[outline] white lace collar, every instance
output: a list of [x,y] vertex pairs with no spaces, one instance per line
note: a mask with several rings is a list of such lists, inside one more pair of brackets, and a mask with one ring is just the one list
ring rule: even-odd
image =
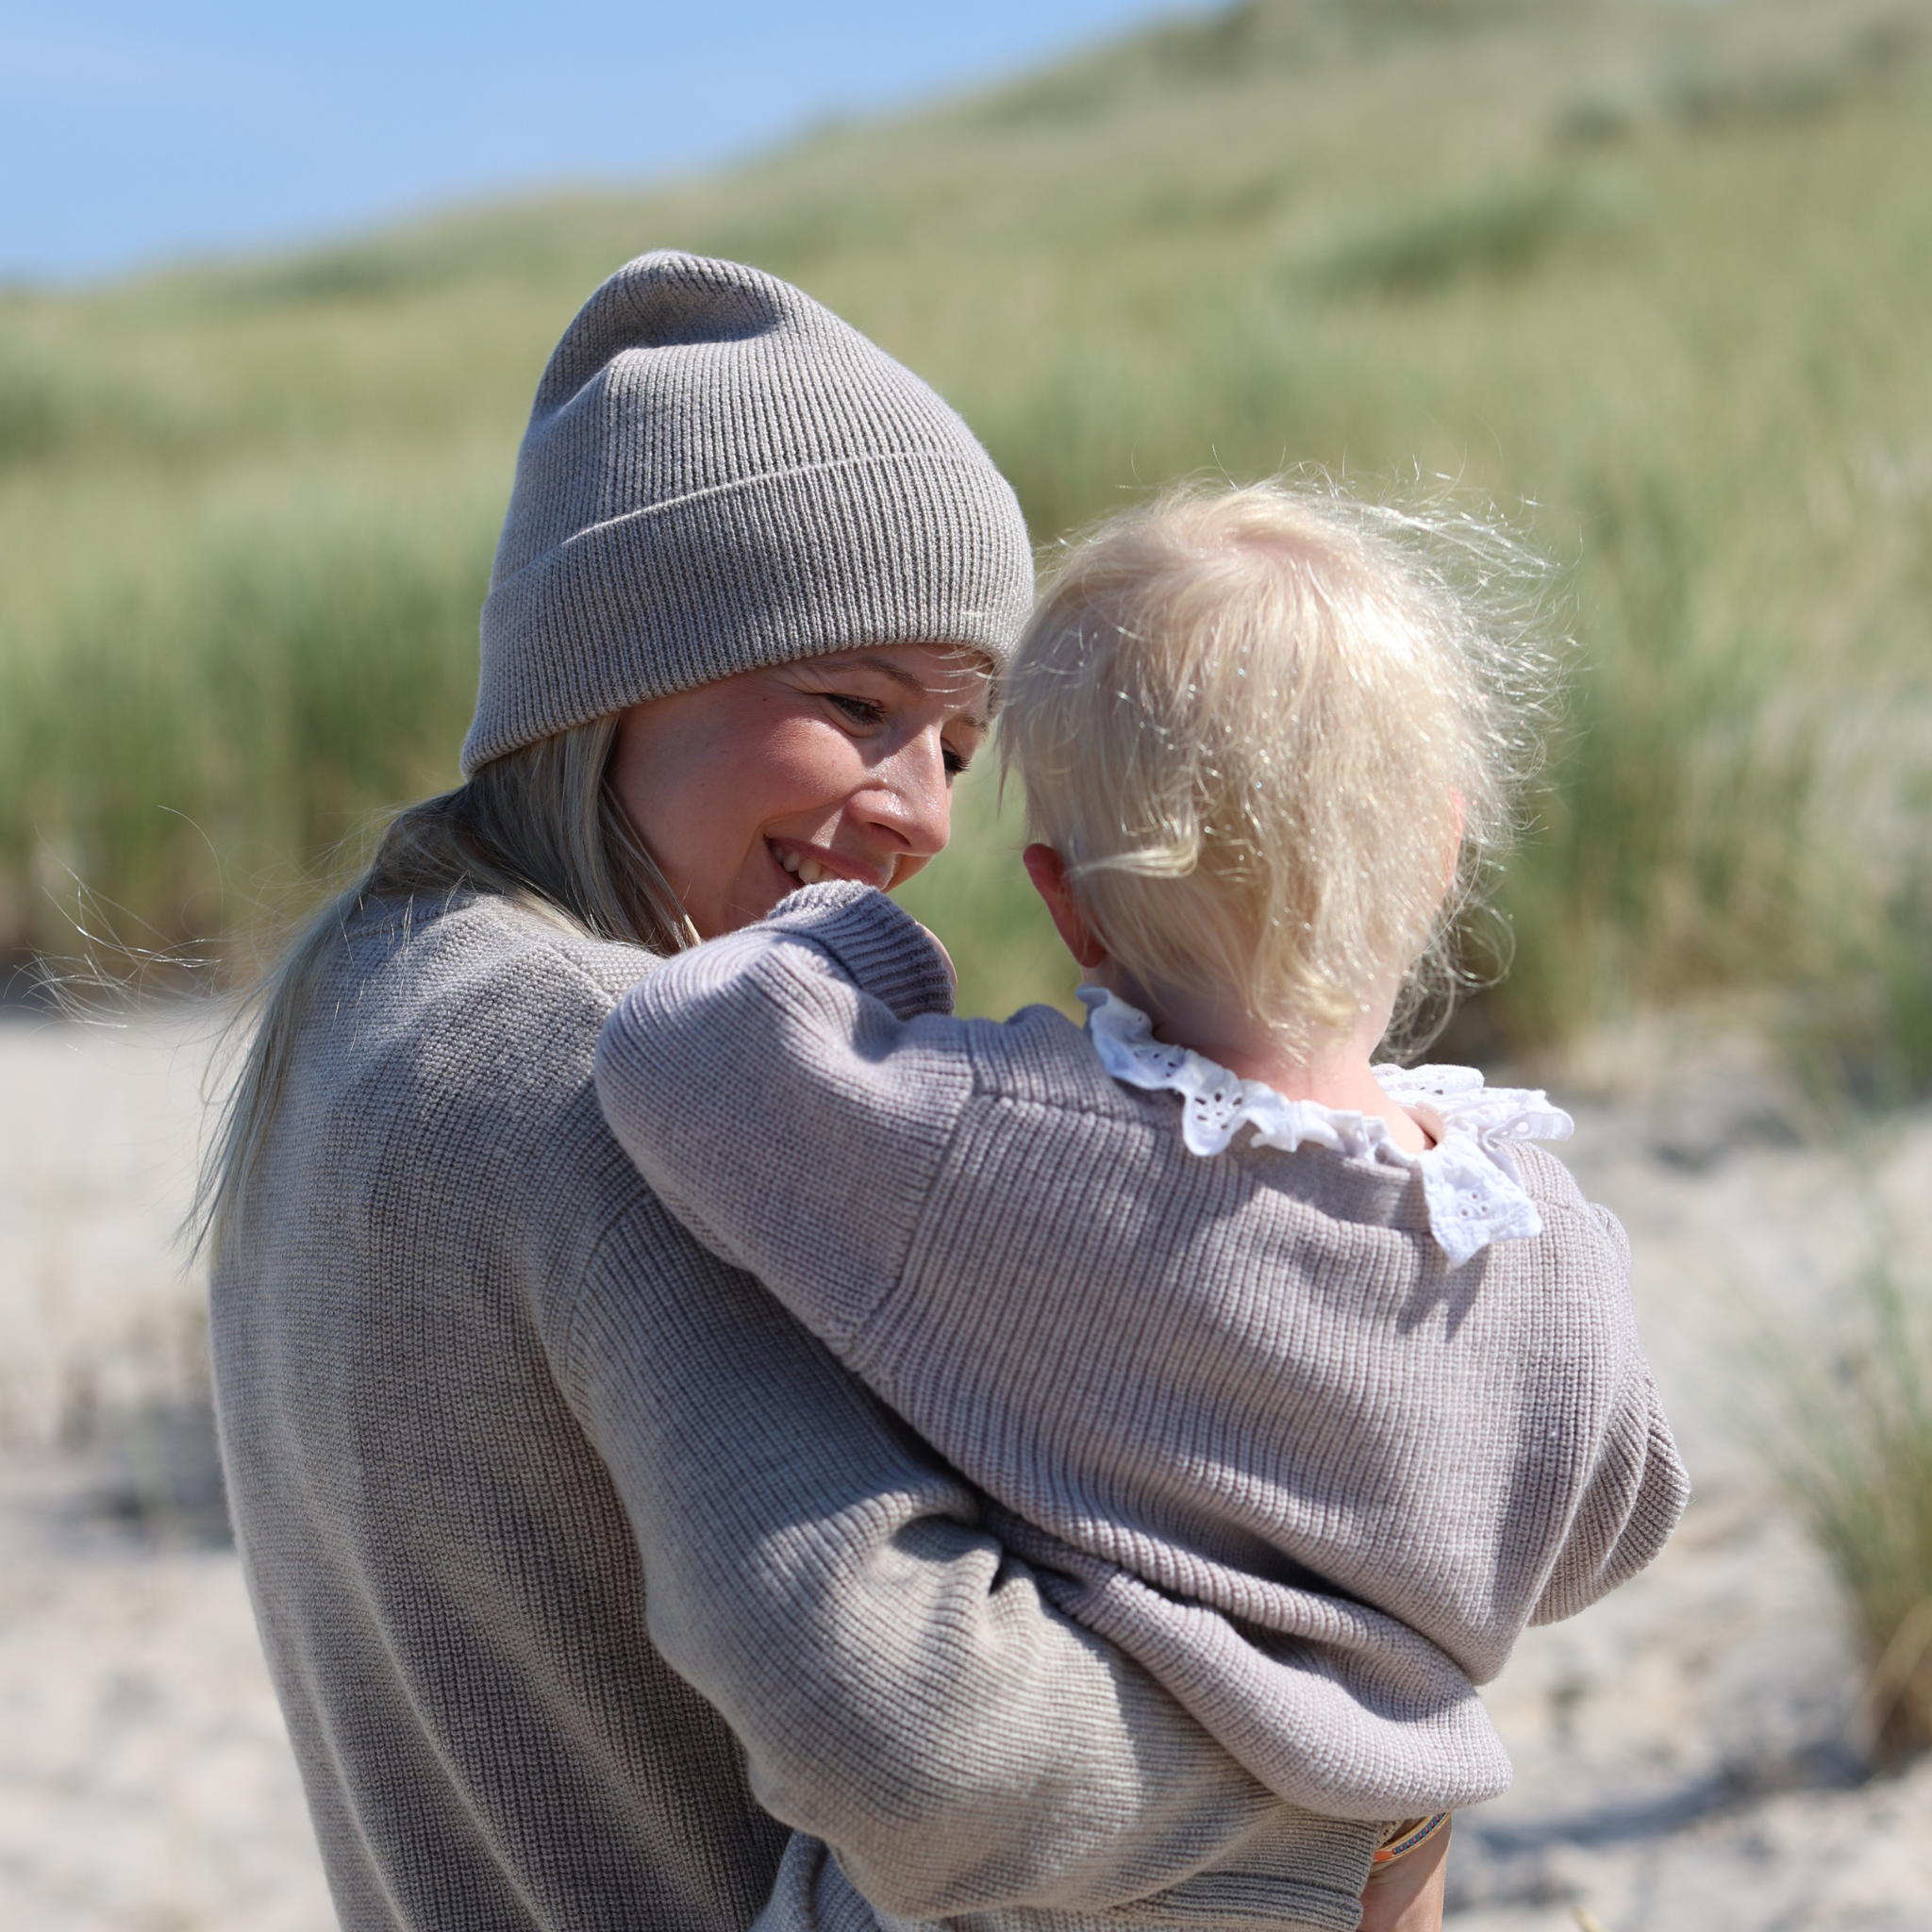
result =
[[1458,1267],[1495,1240],[1533,1238],[1542,1229],[1539,1210],[1524,1188],[1511,1142],[1569,1138],[1574,1124],[1539,1090],[1488,1089],[1479,1071],[1456,1066],[1377,1066],[1372,1071],[1384,1092],[1402,1106],[1430,1108],[1444,1129],[1435,1145],[1418,1155],[1399,1147],[1383,1118],[1287,1098],[1263,1083],[1245,1080],[1191,1050],[1157,1041],[1146,1014],[1101,988],[1082,987],[1078,995],[1089,1009],[1088,1030],[1104,1067],[1113,1077],[1141,1090],[1173,1091],[1183,1097],[1183,1142],[1196,1156],[1208,1157],[1224,1151],[1244,1124],[1255,1127],[1254,1144],[1289,1150],[1313,1144],[1342,1156],[1420,1172],[1432,1234],[1452,1267]]

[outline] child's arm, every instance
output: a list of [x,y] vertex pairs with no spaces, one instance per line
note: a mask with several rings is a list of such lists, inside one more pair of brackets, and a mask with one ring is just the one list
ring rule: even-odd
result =
[[1358,1932],[1441,1932],[1446,1883],[1446,1863],[1453,1826],[1446,1823],[1411,1854],[1374,1869],[1361,1896],[1362,1913]]
[[1619,1221],[1606,1208],[1587,1202],[1564,1170],[1547,1156],[1540,1156],[1555,1172],[1564,1198],[1544,1203],[1545,1221],[1555,1234],[1568,1223],[1599,1252],[1607,1237],[1617,1291],[1608,1317],[1625,1331],[1621,1385],[1609,1407],[1593,1462],[1556,1562],[1530,1617],[1533,1624],[1548,1624],[1574,1616],[1643,1570],[1662,1549],[1690,1499],[1690,1487],[1649,1367],[1636,1335],[1629,1298],[1630,1243]]
[[760,1277],[798,1318],[841,1351],[898,1275],[952,1130],[974,1088],[962,1025],[941,1018],[951,1007],[951,974],[936,942],[880,892],[843,883],[802,890],[761,923],[675,958],[647,976],[620,1003],[604,1030],[595,1063],[598,1093],[610,1126],[659,1197],[716,1254]]

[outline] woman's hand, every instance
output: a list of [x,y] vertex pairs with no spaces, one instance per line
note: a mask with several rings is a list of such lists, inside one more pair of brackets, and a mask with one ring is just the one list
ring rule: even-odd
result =
[[1441,1932],[1444,1904],[1447,1853],[1454,1822],[1447,1822],[1411,1853],[1374,1869],[1362,1894],[1361,1932]]

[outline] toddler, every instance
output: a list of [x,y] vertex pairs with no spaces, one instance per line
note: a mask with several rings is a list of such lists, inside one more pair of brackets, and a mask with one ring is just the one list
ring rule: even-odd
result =
[[[1071,551],[1022,641],[1001,724],[1002,753],[1025,782],[1028,871],[1085,977],[1086,1030],[1041,1008],[999,1024],[951,1019],[951,969],[930,936],[878,891],[846,881],[800,890],[761,924],[675,957],[624,999],[603,1034],[596,1076],[608,1121],[665,1204],[723,1257],[752,1273],[986,1498],[985,1524],[1064,1613],[1138,1659],[1279,1801],[1241,1853],[1122,1911],[1131,1924],[1354,1927],[1369,1870],[1428,1844],[1446,1813],[1504,1790],[1510,1766],[1474,1688],[1498,1673],[1525,1624],[1573,1615],[1654,1557],[1687,1503],[1687,1484],[1634,1329],[1623,1230],[1531,1141],[1570,1131],[1541,1093],[1487,1088],[1472,1070],[1371,1065],[1392,1018],[1439,968],[1449,915],[1504,831],[1527,734],[1496,633],[1391,517],[1267,485],[1176,494],[1111,521]],[[875,1924],[821,1847],[796,1840],[765,1924]]]

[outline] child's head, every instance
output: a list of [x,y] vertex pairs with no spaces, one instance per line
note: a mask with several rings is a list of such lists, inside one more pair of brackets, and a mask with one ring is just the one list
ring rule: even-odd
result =
[[1534,757],[1521,705],[1503,697],[1522,678],[1496,675],[1510,645],[1451,584],[1455,575],[1492,575],[1500,541],[1487,526],[1353,504],[1335,493],[1264,484],[1237,489],[1185,489],[1106,523],[1073,547],[1041,599],[1018,650],[1001,728],[1003,757],[1024,779],[1029,834],[1059,854],[1085,924],[1117,963],[1151,994],[1234,1003],[1292,1052],[1356,1025],[1434,953],[1480,863],[1500,846],[1513,785]]

